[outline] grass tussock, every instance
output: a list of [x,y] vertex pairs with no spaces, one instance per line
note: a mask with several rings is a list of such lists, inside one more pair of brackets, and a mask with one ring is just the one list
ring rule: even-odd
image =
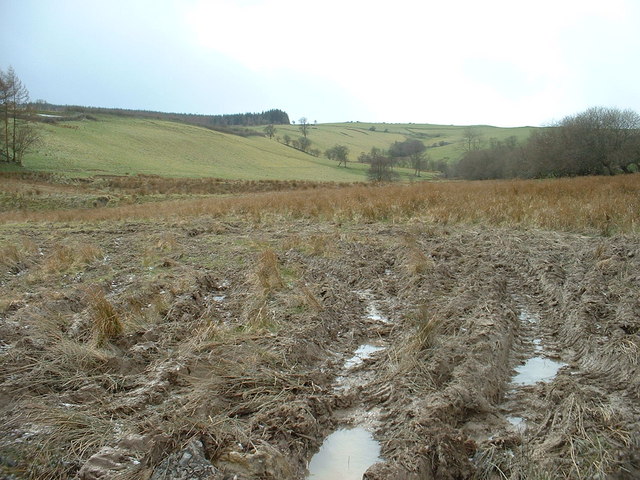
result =
[[325,309],[322,304],[309,288],[307,285],[301,284],[299,288],[302,293],[305,304],[314,311],[319,312]]
[[[69,372],[88,373],[95,371],[104,365],[111,357],[109,353],[94,344],[79,342],[60,335],[54,344],[51,345],[50,354],[51,366],[57,365]],[[64,374],[59,376],[64,379]]]
[[576,478],[606,478],[612,466],[616,460],[613,453],[621,445],[628,445],[630,441],[630,433],[621,427],[617,412],[611,406],[596,404],[583,398],[581,394],[570,394],[563,402],[555,415],[554,422],[561,426],[568,436],[568,440],[572,471]]
[[156,266],[158,264],[165,264],[170,265],[175,262],[175,258],[179,257],[179,243],[177,237],[171,233],[165,232],[158,237],[155,241],[151,242],[144,250],[142,256],[142,265],[146,267]]
[[132,205],[105,209],[54,211],[43,213],[8,212],[0,214],[0,222],[45,221],[73,221],[128,220],[144,218],[181,218],[195,216],[247,215],[253,218],[263,219],[269,215],[284,215],[294,218],[316,218],[334,221],[393,221],[416,217],[435,224],[478,223],[504,226],[567,231],[584,231],[607,235],[622,232],[638,232],[640,222],[640,173],[610,177],[586,177],[540,180],[476,181],[434,183],[424,182],[408,185],[356,186],[345,188],[318,188],[311,190],[262,193],[233,197],[202,198],[158,203],[152,210],[145,205]]
[[435,346],[437,341],[439,331],[442,321],[437,315],[433,314],[432,310],[425,305],[417,307],[411,316],[411,319],[416,327],[416,333],[412,340],[410,347],[418,351],[426,350]]
[[[536,432],[531,432],[519,438],[514,447],[506,449],[503,445],[491,444],[476,455],[475,462],[477,469],[475,479],[512,478],[522,478],[540,480],[555,478],[590,479],[599,478],[632,478],[626,476],[618,477],[612,475],[619,467],[616,453],[628,448],[632,443],[631,433],[622,427],[622,416],[612,406],[590,398],[580,392],[575,392],[566,396],[549,412],[545,425]],[[562,448],[563,461],[556,461],[552,466],[546,462],[545,442],[541,442],[547,434],[547,438],[563,438],[558,448]],[[549,437],[549,432],[544,432],[548,428],[552,430],[553,436]]]
[[81,269],[93,262],[104,257],[102,249],[90,243],[82,242],[76,242],[78,243],[60,244],[55,245],[51,251],[45,258],[43,265],[43,270],[47,273],[61,273]]
[[403,237],[405,248],[405,258],[404,262],[408,273],[411,275],[425,275],[430,269],[434,267],[434,263],[432,259],[427,256],[421,249],[415,236],[408,234]]
[[53,478],[71,478],[76,466],[75,462],[81,459],[85,459],[98,450],[108,442],[113,432],[113,426],[110,420],[86,412],[41,404],[30,404],[24,408],[29,413],[24,416],[24,421],[38,426],[37,442],[20,446],[20,454],[29,456],[30,460],[26,471],[20,472],[26,478],[37,480],[41,480]]
[[273,328],[275,325],[275,317],[270,305],[274,294],[285,286],[278,257],[275,251],[271,248],[267,248],[260,253],[257,263],[253,272],[252,287],[250,295],[244,309],[244,313],[246,318],[246,328],[250,331],[260,331]]
[[284,287],[284,282],[281,273],[277,254],[271,249],[266,249],[261,253],[256,270],[256,274],[259,284],[263,290],[265,296],[274,291]]
[[90,306],[92,331],[96,344],[100,346],[110,342],[121,336],[124,331],[124,324],[119,314],[111,303],[105,297],[102,291],[98,289],[94,289],[87,292],[88,302]]
[[34,254],[37,250],[36,244],[31,240],[25,237],[17,240],[15,243],[8,244],[0,247],[0,268],[16,274],[28,266],[30,256]]

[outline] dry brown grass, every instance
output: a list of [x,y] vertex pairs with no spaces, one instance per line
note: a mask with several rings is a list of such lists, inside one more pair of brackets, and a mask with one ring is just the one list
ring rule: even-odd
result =
[[118,313],[114,307],[105,297],[103,292],[98,289],[92,289],[87,293],[88,301],[91,311],[92,329],[96,344],[100,346],[118,338],[124,331],[124,325]]
[[145,205],[132,205],[106,209],[53,211],[44,213],[7,212],[0,214],[0,222],[47,221],[76,221],[128,220],[144,218],[183,218],[193,216],[245,215],[260,220],[271,214],[283,215],[294,218],[318,218],[336,221],[392,221],[415,217],[439,224],[462,223],[481,223],[494,225],[539,228],[553,230],[598,232],[606,235],[618,232],[637,232],[639,227],[640,197],[640,173],[610,177],[587,177],[541,180],[525,180],[424,183],[409,185],[357,186],[346,188],[317,188],[312,190],[262,193],[233,197],[219,197],[165,202],[154,205],[152,209]]
[[70,478],[73,470],[73,463],[69,462],[70,459],[85,458],[107,443],[113,430],[113,425],[111,421],[92,414],[38,403],[25,406],[26,413],[22,419],[30,424],[39,426],[38,442],[21,446],[23,454],[28,454],[31,460],[22,478],[42,480],[54,478]]
[[0,268],[8,270],[14,273],[17,273],[29,263],[28,259],[33,253],[37,251],[37,247],[35,243],[28,238],[24,237],[11,244],[0,246]]
[[283,287],[284,283],[280,270],[277,254],[271,249],[266,249],[261,253],[256,270],[256,275],[259,283],[263,290],[265,296],[274,291]]
[[82,242],[76,242],[65,244],[56,244],[51,251],[46,257],[43,263],[43,270],[47,273],[56,273],[65,272],[74,269],[80,269],[94,261],[104,256],[102,249],[90,243]]
[[415,236],[415,235],[408,234],[403,237],[405,248],[404,262],[408,273],[411,275],[425,275],[434,265],[433,260],[423,253],[419,245]]
[[142,192],[156,194],[221,194],[287,190],[316,188],[324,184],[316,182],[293,180],[235,180],[215,178],[170,178],[153,175],[138,175],[134,176],[106,176],[96,177],[94,183],[107,188],[133,193]]

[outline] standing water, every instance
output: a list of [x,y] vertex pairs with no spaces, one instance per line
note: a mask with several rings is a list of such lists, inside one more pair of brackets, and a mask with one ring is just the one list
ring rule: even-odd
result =
[[363,475],[370,466],[382,460],[380,456],[380,445],[367,430],[360,427],[349,429],[339,429],[325,439],[320,449],[312,458],[308,467],[309,471],[308,480],[361,480]]
[[567,364],[540,357],[532,357],[526,361],[526,363],[516,368],[517,374],[513,377],[512,382],[517,385],[532,385],[540,381],[545,382],[553,379],[560,368]]
[[359,347],[354,353],[354,355],[345,362],[344,367],[348,369],[360,364],[361,363],[372,356],[372,354],[378,351],[384,350],[385,347],[368,344],[364,344]]

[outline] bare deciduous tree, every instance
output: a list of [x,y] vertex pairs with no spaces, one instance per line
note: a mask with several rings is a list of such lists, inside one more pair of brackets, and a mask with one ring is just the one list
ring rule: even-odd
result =
[[420,172],[424,169],[424,165],[426,161],[426,147],[421,141],[413,139],[408,139],[402,142],[396,142],[389,148],[389,155],[394,158],[404,158],[409,160],[412,168],[413,168],[416,176],[420,176]]
[[616,108],[594,107],[581,113],[566,117],[556,124],[531,136],[527,146],[527,153],[532,176],[613,174],[633,171],[640,161],[640,115],[631,110],[620,110]]
[[373,147],[369,154],[362,154],[361,157],[363,162],[369,163],[370,166],[367,172],[368,179],[373,182],[385,182],[394,181],[399,178],[399,174],[394,169],[394,164],[393,159],[386,155],[379,149]]
[[304,136],[298,139],[298,143],[300,151],[306,152],[308,151],[311,145],[311,140]]
[[476,127],[472,126],[466,126],[463,132],[463,142],[462,147],[465,152],[469,152],[481,149],[481,133]]
[[308,131],[310,127],[310,125],[307,118],[303,117],[299,119],[299,128],[304,138],[306,138],[308,134]]
[[270,124],[265,127],[264,126],[264,131],[270,139],[272,139],[277,131],[273,124]]
[[2,135],[0,135],[0,161],[21,164],[24,153],[39,140],[39,132],[29,120],[30,112],[28,91],[10,66],[7,71],[0,70],[0,112],[2,124]]

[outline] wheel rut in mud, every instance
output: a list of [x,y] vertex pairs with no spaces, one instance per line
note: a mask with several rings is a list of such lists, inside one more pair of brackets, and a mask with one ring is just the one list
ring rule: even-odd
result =
[[[355,451],[347,455],[345,468],[369,479],[543,478],[547,475],[570,478],[633,478],[639,473],[640,359],[640,243],[637,237],[600,238],[546,232],[416,225],[263,224],[204,222],[199,227],[135,225],[115,232],[86,229],[76,234],[83,242],[101,245],[103,256],[60,273],[46,269],[48,259],[58,251],[46,231],[29,233],[36,247],[17,272],[2,273],[0,291],[2,434],[0,462],[4,471],[27,478],[127,478],[292,479],[323,478],[314,470],[325,441],[362,442],[370,458],[360,464]],[[96,287],[125,325],[107,341],[96,341]],[[554,370],[525,381],[521,376],[538,366]]]

